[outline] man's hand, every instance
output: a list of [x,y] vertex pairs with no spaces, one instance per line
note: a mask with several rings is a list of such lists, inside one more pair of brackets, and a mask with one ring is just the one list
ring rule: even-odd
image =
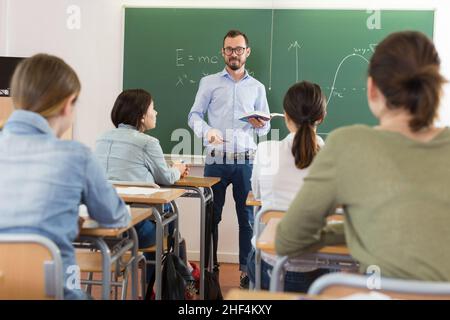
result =
[[251,117],[253,118],[249,118],[248,121],[254,128],[260,128],[264,127],[265,123],[266,123],[265,121],[258,118]]
[[224,144],[222,143],[225,142],[219,130],[212,128],[213,129],[209,129],[207,133],[207,138],[208,142],[214,145]]

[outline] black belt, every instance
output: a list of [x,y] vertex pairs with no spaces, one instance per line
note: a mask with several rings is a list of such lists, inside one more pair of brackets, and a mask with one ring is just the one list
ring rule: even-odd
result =
[[217,153],[217,156],[221,156],[224,158],[237,160],[241,159],[241,160],[245,159],[246,160],[250,160],[254,159],[254,151],[250,152],[251,151],[247,151],[239,153],[221,152],[217,152],[214,150],[212,150],[210,154],[212,158],[213,157],[217,157],[216,156]]

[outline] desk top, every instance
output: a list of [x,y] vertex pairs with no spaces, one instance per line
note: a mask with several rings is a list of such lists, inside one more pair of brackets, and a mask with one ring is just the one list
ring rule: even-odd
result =
[[177,181],[176,181],[174,185],[178,186],[193,187],[207,187],[207,188],[211,187],[221,181],[219,177],[204,177],[188,176],[186,177],[181,179]]
[[252,191],[251,190],[248,194],[246,201],[246,205],[249,206],[260,206],[262,205],[261,200],[256,199]]
[[[278,292],[274,292],[259,290],[253,290],[231,289],[225,297],[225,300],[299,300],[303,297],[308,297],[305,295],[296,293]],[[314,296],[310,296],[312,300]]]
[[[177,199],[183,195],[187,191],[183,189],[173,189],[167,190],[165,187],[166,191],[156,192],[150,195],[129,195],[120,194],[118,195],[127,203],[152,204],[165,204]],[[139,187],[142,188],[144,187]]]
[[80,231],[80,236],[86,236],[109,237],[116,237],[118,236],[132,227],[152,215],[152,209],[148,208],[131,208],[131,215],[132,219],[128,226],[123,228],[102,228],[98,227],[98,223],[95,221],[89,218],[85,220]]
[[[267,253],[272,254],[276,254],[275,249],[275,239],[276,229],[278,224],[281,220],[281,218],[271,218],[264,229],[257,241],[256,247]],[[350,254],[347,246],[343,245],[338,245],[336,246],[328,246],[324,247],[318,251],[318,253],[331,254],[335,254],[348,255]],[[331,216],[328,220],[331,221],[342,221],[342,217]]]

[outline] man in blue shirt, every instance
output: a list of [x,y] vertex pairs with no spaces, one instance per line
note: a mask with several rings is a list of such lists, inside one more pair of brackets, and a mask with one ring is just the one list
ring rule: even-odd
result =
[[[251,52],[246,35],[238,30],[231,30],[225,35],[222,53],[226,66],[224,70],[218,73],[207,76],[201,79],[195,101],[188,118],[189,125],[194,131],[197,136],[203,139],[207,154],[204,176],[221,177],[221,182],[213,186],[215,226],[214,238],[214,262],[217,262],[216,253],[217,247],[218,225],[221,220],[222,211],[225,200],[226,189],[230,182],[233,186],[233,196],[235,201],[239,227],[239,259],[241,274],[241,287],[248,287],[247,266],[247,257],[251,247],[252,228],[254,219],[252,209],[245,204],[247,195],[251,188],[252,162],[256,148],[254,137],[255,133],[260,136],[267,134],[270,128],[270,124],[254,117],[245,122],[238,119],[251,111],[259,111],[269,114],[269,110],[264,85],[249,75],[245,68],[246,60]],[[208,117],[208,123],[203,119],[206,112]]]

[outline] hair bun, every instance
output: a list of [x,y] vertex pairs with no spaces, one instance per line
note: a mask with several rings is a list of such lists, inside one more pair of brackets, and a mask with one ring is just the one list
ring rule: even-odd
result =
[[442,80],[442,76],[440,75],[438,67],[435,65],[427,65],[419,69],[413,74],[403,79],[402,84],[405,90],[414,91],[421,90],[422,86],[427,85],[434,85],[439,86]]

